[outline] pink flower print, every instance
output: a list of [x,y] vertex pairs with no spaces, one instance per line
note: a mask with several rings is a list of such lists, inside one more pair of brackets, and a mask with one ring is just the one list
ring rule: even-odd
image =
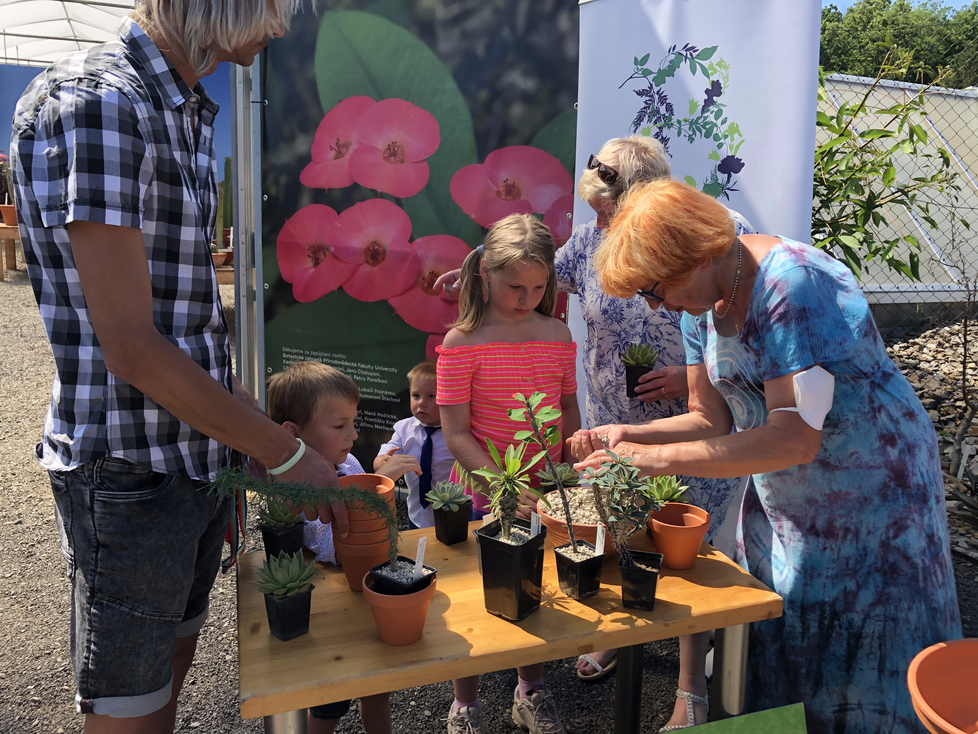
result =
[[549,229],[556,249],[563,246],[572,235],[572,214],[574,203],[574,194],[568,194],[557,199],[551,206],[544,215],[543,222]]
[[357,267],[337,259],[327,241],[338,218],[336,212],[328,206],[314,204],[302,208],[286,221],[278,235],[276,243],[277,260],[282,277],[293,286],[293,294],[298,302],[311,302],[339,288],[353,275]]
[[440,142],[439,126],[434,116],[425,110],[401,99],[385,99],[370,108],[359,121],[358,129],[359,147],[351,154],[350,171],[354,180],[362,186],[403,198],[414,196],[425,186],[429,177],[428,164],[423,161],[436,151]]
[[426,359],[437,359],[438,355],[436,349],[437,347],[441,346],[445,338],[446,334],[430,334],[426,342]]
[[360,143],[357,133],[358,126],[365,112],[378,103],[366,96],[356,96],[344,100],[337,104],[324,116],[317,129],[312,146],[312,162],[305,167],[300,176],[301,183],[306,187],[327,189],[334,188],[343,188],[353,184],[354,180],[350,172],[350,162],[352,154],[358,147]]
[[529,146],[512,146],[493,151],[487,157],[484,164],[475,164],[464,167],[457,172],[450,182],[450,191],[453,199],[475,222],[487,228],[500,219],[514,213],[545,213],[558,198],[573,194],[572,178],[557,158],[542,150]]
[[343,285],[344,291],[357,300],[368,302],[384,300],[404,292],[416,281],[419,266],[418,259],[409,241],[412,226],[408,215],[399,207],[386,199],[373,199],[358,203],[342,212],[337,219],[329,238],[335,257],[355,267],[355,272]]
[[461,267],[462,263],[471,250],[461,239],[449,235],[435,235],[417,239],[412,245],[420,261],[420,271],[412,287],[389,301],[397,314],[414,329],[435,334],[445,334],[458,317],[458,303],[444,298],[442,288],[437,293],[431,288],[438,277],[444,273]]

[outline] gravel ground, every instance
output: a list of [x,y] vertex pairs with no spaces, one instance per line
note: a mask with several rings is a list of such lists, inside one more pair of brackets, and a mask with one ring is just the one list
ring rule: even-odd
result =
[[[0,708],[0,732],[82,732],[82,719],[73,711],[73,680],[68,652],[69,590],[59,549],[49,483],[31,454],[42,427],[53,374],[53,361],[23,265],[0,285],[0,455],[0,609],[0,690],[4,691],[5,705]],[[218,578],[212,598],[211,617],[202,634],[197,656],[182,693],[177,718],[177,731],[224,732],[262,732],[261,721],[240,722],[237,711],[235,580],[233,575]],[[577,680],[571,659],[548,663],[547,680],[570,732],[601,734],[613,731],[609,713],[614,703],[613,676],[592,685]],[[646,646],[643,732],[657,731],[671,711],[678,666],[678,644],[673,640]],[[443,718],[452,701],[451,685],[443,683],[394,693],[391,700],[396,732],[445,732]],[[517,676],[513,670],[484,675],[481,688],[487,732],[516,731],[507,714]],[[978,637],[978,564],[956,557],[955,563],[966,636]],[[363,731],[352,713],[337,728],[343,734]],[[222,288],[223,300],[232,307],[231,288]],[[256,533],[249,536],[249,548],[257,546]]]

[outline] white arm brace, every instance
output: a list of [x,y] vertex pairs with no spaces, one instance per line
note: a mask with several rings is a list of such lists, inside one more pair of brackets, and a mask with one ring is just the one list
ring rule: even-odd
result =
[[817,365],[809,369],[794,375],[793,379],[794,393],[797,407],[787,407],[771,409],[771,413],[779,411],[798,413],[807,424],[816,430],[822,430],[825,418],[832,407],[834,395],[834,379],[833,375]]

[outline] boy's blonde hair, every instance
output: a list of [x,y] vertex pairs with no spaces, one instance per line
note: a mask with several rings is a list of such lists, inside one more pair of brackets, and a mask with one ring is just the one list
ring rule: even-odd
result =
[[436,363],[436,359],[429,359],[421,362],[409,371],[407,375],[409,382],[420,379],[437,379]]
[[539,264],[547,268],[549,274],[544,297],[535,310],[547,316],[553,316],[557,300],[557,285],[554,264],[554,245],[549,228],[531,214],[512,214],[496,222],[485,237],[481,255],[478,249],[472,251],[466,258],[462,267],[459,306],[459,318],[452,326],[463,332],[472,332],[480,327],[487,308],[487,293],[480,274],[480,265],[484,260],[488,273],[502,270],[516,263]]
[[359,391],[353,380],[341,371],[316,361],[300,361],[292,364],[285,370],[268,379],[266,391],[267,413],[272,420],[280,424],[290,421],[302,428],[309,423],[318,407],[326,402],[342,400],[359,404]]

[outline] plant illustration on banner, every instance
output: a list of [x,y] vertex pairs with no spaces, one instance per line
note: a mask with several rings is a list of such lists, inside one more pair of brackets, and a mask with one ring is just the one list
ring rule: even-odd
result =
[[[431,288],[442,273],[459,268],[472,247],[480,243],[484,230],[511,213],[535,213],[550,227],[557,247],[570,237],[573,184],[570,172],[553,153],[525,144],[490,151],[483,163],[476,163],[472,118],[448,69],[418,38],[378,16],[354,11],[325,13],[317,42],[316,77],[325,114],[317,128],[300,182],[307,188],[328,190],[359,186],[358,200],[341,212],[323,204],[305,205],[286,220],[276,239],[277,260],[282,278],[292,285],[293,296],[301,303],[313,302],[339,289],[360,302],[386,301],[407,326],[429,335],[425,350],[430,357],[458,315],[458,306]],[[397,64],[387,64],[389,54],[397,56]]]
[[[729,120],[722,97],[729,87],[730,65],[721,58],[714,59],[718,46],[702,48],[687,43],[682,48],[671,46],[664,58],[655,69],[648,66],[650,54],[633,58],[633,73],[620,85],[619,90],[633,80],[644,81],[646,86],[632,91],[643,101],[631,124],[631,131],[653,137],[661,143],[671,158],[670,145],[674,139],[691,144],[704,140],[710,144],[707,159],[713,162],[712,169],[699,188],[711,196],[729,198],[729,194],[738,191],[735,176],[743,170],[746,163],[737,155],[745,139],[737,122]],[[685,67],[692,77],[700,76],[706,84],[702,97],[689,99],[685,116],[678,116],[665,88],[667,81],[677,75]],[[697,187],[696,179],[688,175],[683,179],[692,186]]]

